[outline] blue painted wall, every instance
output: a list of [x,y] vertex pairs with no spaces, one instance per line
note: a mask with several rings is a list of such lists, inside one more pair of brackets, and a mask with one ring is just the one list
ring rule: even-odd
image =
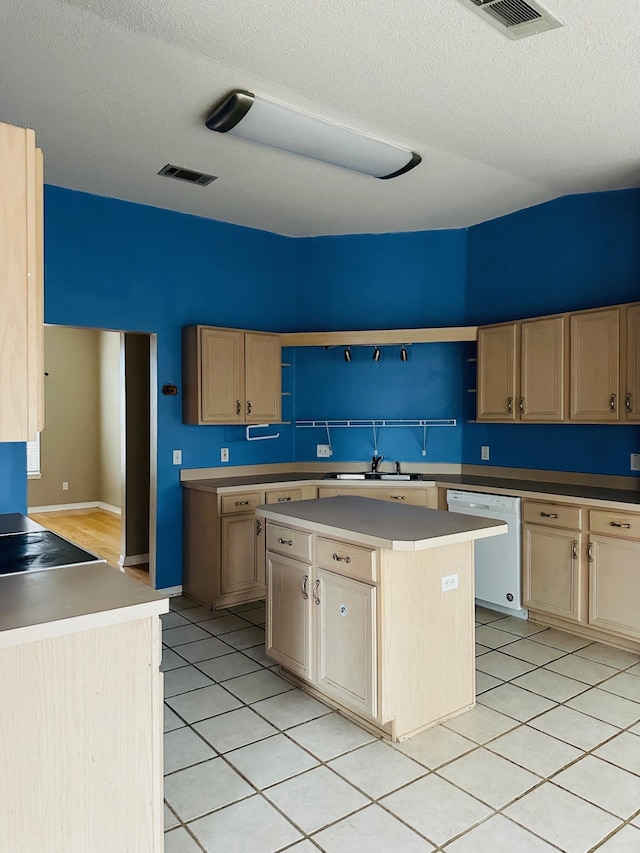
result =
[[0,443],[0,513],[16,512],[25,513],[27,505],[26,450],[25,443]]
[[[640,299],[640,189],[566,197],[473,227],[468,235],[467,322],[481,324],[631,301]],[[620,425],[504,425],[468,424],[464,432],[463,463],[480,465],[480,446],[489,445],[491,449],[490,465],[622,475],[630,475],[629,454],[640,450],[640,427]]]
[[[302,330],[329,330],[409,328],[463,324],[465,313],[466,259],[467,232],[463,229],[427,232],[311,238],[297,242],[297,326]],[[372,362],[372,347],[354,347],[350,364],[344,362],[343,349],[299,348],[295,357],[294,407],[296,419],[370,419],[461,418],[462,399],[462,346],[444,343],[440,345],[415,345],[408,348],[409,359],[405,364],[399,361],[399,347],[383,347],[380,363]],[[462,448],[462,426],[455,428],[429,428],[427,435],[427,457],[422,456],[423,435],[420,429],[385,428],[378,437],[378,451],[387,458],[410,461],[459,462]],[[375,448],[372,429],[334,429],[331,436],[335,461],[369,461]],[[316,445],[327,441],[326,430],[296,429],[296,460],[316,460]]]
[[178,467],[172,466],[172,448],[182,448],[184,468],[220,465],[220,447],[229,446],[231,465],[290,460],[293,454],[293,427],[282,427],[280,440],[246,443],[242,427],[200,427],[181,424],[181,397],[163,397],[159,389],[167,381],[181,385],[181,326],[198,323],[269,330],[292,330],[294,297],[295,241],[275,235],[185,215],[47,186],[45,198],[45,320],[49,323],[158,333],[158,489],[157,587],[168,587],[181,583],[181,496]]

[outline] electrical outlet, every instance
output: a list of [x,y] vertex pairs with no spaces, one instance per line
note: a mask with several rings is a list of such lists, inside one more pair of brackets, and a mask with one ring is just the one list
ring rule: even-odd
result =
[[317,458],[324,457],[331,457],[331,449],[330,445],[326,444],[317,444]]
[[481,459],[486,461],[490,459],[490,447],[488,446],[481,446]]
[[220,453],[220,461],[223,462],[229,462],[229,448],[221,448]]
[[182,463],[182,451],[180,450],[173,450],[173,465],[181,465]]
[[630,453],[630,470],[635,471],[640,471],[640,453]]
[[444,592],[453,590],[458,588],[458,574],[456,573],[446,576],[442,577],[442,591]]
[[67,491],[69,488],[69,483],[65,481],[62,484],[62,489],[63,491]]

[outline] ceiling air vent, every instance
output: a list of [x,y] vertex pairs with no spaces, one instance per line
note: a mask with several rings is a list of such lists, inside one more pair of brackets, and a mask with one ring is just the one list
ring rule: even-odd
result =
[[512,39],[519,39],[563,26],[562,22],[549,13],[546,9],[534,0],[459,0],[465,5],[470,8],[499,30]]
[[170,164],[166,164],[158,173],[158,175],[167,176],[172,178],[201,186],[207,186],[217,179],[217,176],[211,175],[177,166]]

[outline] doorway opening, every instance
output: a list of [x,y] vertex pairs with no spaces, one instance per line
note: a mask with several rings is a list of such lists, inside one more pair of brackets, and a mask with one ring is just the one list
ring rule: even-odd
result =
[[126,331],[49,325],[45,327],[45,426],[39,437],[38,447],[29,448],[28,515],[37,522],[94,553],[138,580],[155,588],[156,558],[157,335]]

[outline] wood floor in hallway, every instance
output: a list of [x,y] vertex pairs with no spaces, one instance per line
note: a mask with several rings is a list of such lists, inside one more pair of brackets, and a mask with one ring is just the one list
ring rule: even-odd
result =
[[[90,508],[29,514],[29,517],[34,521],[105,559],[110,566],[118,567],[121,550],[121,516],[99,508]],[[124,567],[127,574],[143,583],[150,585],[148,565]]]

